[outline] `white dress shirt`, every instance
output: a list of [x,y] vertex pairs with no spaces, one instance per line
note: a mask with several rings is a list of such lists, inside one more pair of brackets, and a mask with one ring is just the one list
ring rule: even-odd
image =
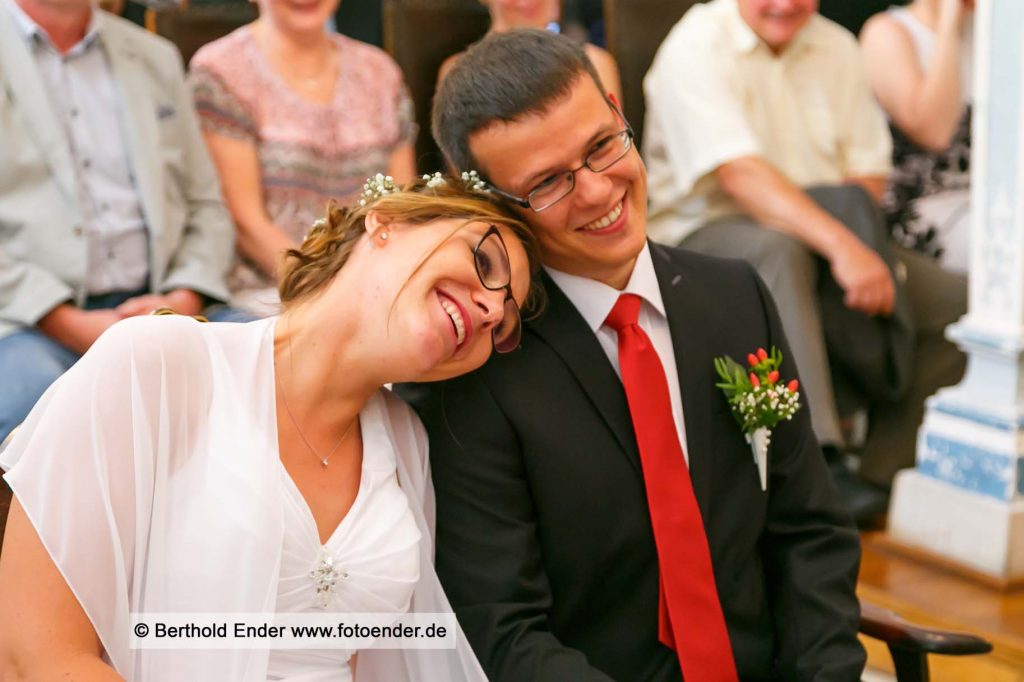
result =
[[642,299],[638,323],[651,340],[665,373],[669,390],[672,413],[678,438],[684,455],[688,462],[688,454],[680,387],[673,345],[664,305],[649,248],[647,243],[639,255],[628,283],[622,292],[595,280],[569,274],[546,267],[548,273],[589,325],[616,372],[621,377],[618,353],[618,334],[603,323],[622,294],[635,294]]
[[27,43],[44,81],[40,85],[47,93],[57,119],[63,124],[74,165],[77,192],[89,253],[85,284],[88,294],[138,290],[146,286],[149,272],[148,234],[139,195],[135,186],[128,151],[122,97],[104,49],[95,9],[84,37],[64,55],[57,49],[44,29],[37,24],[12,0],[7,0],[6,7]]

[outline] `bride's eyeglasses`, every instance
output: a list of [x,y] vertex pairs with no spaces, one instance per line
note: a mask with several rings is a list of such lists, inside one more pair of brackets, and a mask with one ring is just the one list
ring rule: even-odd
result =
[[499,353],[507,353],[516,349],[520,344],[522,323],[518,304],[513,295],[511,285],[511,268],[506,247],[497,227],[492,224],[473,250],[475,266],[479,280],[485,288],[492,291],[505,290],[507,295],[504,300],[502,321],[492,329],[492,339],[494,350]]

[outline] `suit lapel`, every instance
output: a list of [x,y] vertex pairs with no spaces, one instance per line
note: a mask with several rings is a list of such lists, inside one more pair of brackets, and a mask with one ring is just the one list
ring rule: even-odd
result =
[[655,270],[666,311],[674,350],[683,407],[690,475],[696,497],[705,519],[708,515],[711,477],[713,465],[713,446],[710,421],[712,402],[715,398],[713,384],[708,378],[713,371],[713,350],[709,344],[710,339],[702,332],[701,321],[709,318],[703,309],[706,304],[699,296],[691,295],[697,289],[688,281],[687,273],[674,263],[665,247],[652,243],[650,247]]
[[162,212],[159,208],[159,198],[162,194],[162,177],[159,171],[162,151],[157,123],[156,103],[146,94],[151,90],[150,82],[153,76],[146,71],[142,60],[130,37],[122,34],[101,14],[104,46],[107,51],[120,99],[124,106],[123,123],[130,163],[152,241],[162,230]]
[[598,340],[576,308],[546,273],[542,273],[543,283],[548,294],[548,308],[539,320],[530,323],[529,328],[540,337],[560,356],[579,382],[583,390],[613,433],[623,453],[629,460],[637,475],[642,477],[636,440],[625,394],[621,383]]
[[24,39],[6,8],[0,8],[0,70],[3,74],[6,95],[20,115],[22,126],[38,147],[73,212],[77,214],[79,208],[74,176],[73,163],[65,130],[47,95],[42,75]]

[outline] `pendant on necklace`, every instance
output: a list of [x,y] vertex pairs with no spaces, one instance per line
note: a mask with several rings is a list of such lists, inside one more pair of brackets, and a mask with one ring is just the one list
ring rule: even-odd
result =
[[322,466],[326,468],[328,465],[328,460],[326,459],[322,459],[321,462]]

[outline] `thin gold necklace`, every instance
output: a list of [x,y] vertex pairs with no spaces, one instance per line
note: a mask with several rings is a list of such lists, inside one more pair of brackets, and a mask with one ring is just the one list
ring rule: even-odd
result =
[[[329,458],[334,454],[350,432],[355,423],[358,421],[358,415],[353,419],[325,458],[320,455],[305,436],[288,404],[285,388],[279,372],[275,369],[275,377],[281,392],[282,402],[291,421],[301,439],[309,450],[320,462],[322,466],[326,468],[329,462]],[[294,376],[291,336],[289,334],[288,341],[289,363],[291,375]]]

